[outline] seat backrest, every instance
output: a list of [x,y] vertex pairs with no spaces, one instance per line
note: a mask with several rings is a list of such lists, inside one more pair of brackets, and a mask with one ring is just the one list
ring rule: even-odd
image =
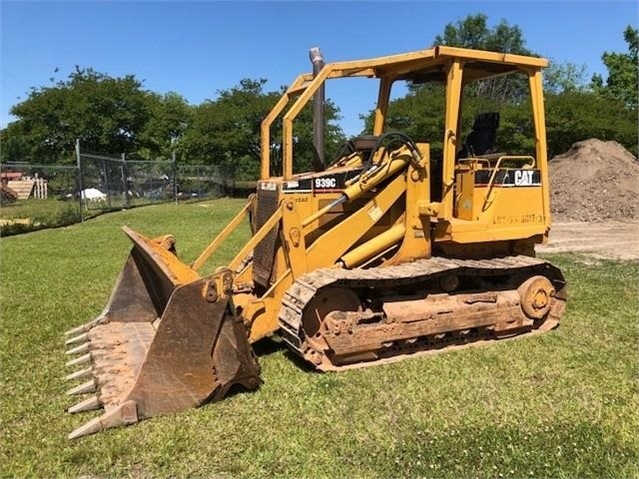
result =
[[484,154],[494,146],[496,139],[496,131],[499,126],[499,112],[478,113],[474,121],[473,127],[457,157],[462,158]]

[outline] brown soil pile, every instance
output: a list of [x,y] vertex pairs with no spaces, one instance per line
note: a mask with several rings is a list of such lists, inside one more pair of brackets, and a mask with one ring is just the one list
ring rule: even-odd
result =
[[569,151],[552,159],[549,164],[551,195],[551,210],[556,220],[596,222],[611,219],[639,219],[639,164],[636,158],[621,145],[613,140],[605,142],[597,139],[590,139],[574,144]]

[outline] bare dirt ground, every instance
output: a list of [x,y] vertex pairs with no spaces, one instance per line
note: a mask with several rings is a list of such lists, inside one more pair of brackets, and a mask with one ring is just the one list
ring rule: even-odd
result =
[[541,253],[575,252],[586,254],[591,257],[603,259],[611,259],[639,261],[639,221],[635,220],[622,221],[612,221],[592,223],[582,222],[553,222],[550,234],[550,239],[548,245],[538,245],[536,249]]

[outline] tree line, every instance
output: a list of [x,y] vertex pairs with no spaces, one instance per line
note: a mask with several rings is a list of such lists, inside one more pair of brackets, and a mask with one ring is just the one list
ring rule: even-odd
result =
[[[186,163],[213,164],[241,179],[256,179],[259,169],[259,125],[284,90],[265,91],[266,79],[242,79],[235,87],[217,92],[217,97],[192,106],[178,93],[159,94],[149,90],[133,75],[114,77],[86,68],[77,67],[66,79],[48,86],[31,89],[26,99],[12,107],[11,114],[17,118],[0,132],[2,161],[26,161],[39,164],[63,164],[73,162],[74,143],[78,137],[86,150],[97,152],[126,153],[128,158],[142,160],[170,158],[173,151],[177,152],[179,160]],[[629,25],[623,33],[628,47],[627,52],[603,52],[602,59],[608,71],[607,78],[596,74],[589,82],[584,78],[585,67],[568,62],[551,64],[544,72],[548,149],[551,157],[567,150],[574,142],[594,137],[604,140],[616,140],[637,155],[637,127],[638,31]],[[464,110],[471,113],[463,118],[464,126],[471,126],[473,112],[498,110],[502,113],[497,146],[504,151],[523,152],[532,149],[532,138],[524,133],[532,128],[526,93],[526,79],[509,77],[480,82],[465,93]],[[444,102],[443,86],[426,84],[410,86],[405,96],[391,101],[387,128],[402,131],[417,141],[429,141],[435,151],[441,146]],[[446,26],[435,38],[432,45],[446,45],[538,56],[528,49],[521,28],[503,21],[490,28],[486,15],[476,14]],[[296,122],[296,167],[301,171],[310,169],[313,160],[311,108],[308,104]],[[347,138],[339,124],[339,108],[328,99],[325,108],[326,124],[326,157],[329,162]],[[372,115],[363,113],[364,133],[370,130]],[[281,124],[273,127],[273,139],[280,136]],[[273,144],[273,157],[277,163],[278,145]]]

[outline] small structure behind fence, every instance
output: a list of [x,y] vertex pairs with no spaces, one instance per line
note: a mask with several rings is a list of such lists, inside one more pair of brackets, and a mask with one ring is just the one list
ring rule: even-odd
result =
[[0,164],[0,177],[5,184],[18,193],[18,199],[26,199],[31,198],[44,200],[50,197],[61,199],[72,198],[77,189],[77,170],[76,166],[60,165],[43,165],[20,162]]

